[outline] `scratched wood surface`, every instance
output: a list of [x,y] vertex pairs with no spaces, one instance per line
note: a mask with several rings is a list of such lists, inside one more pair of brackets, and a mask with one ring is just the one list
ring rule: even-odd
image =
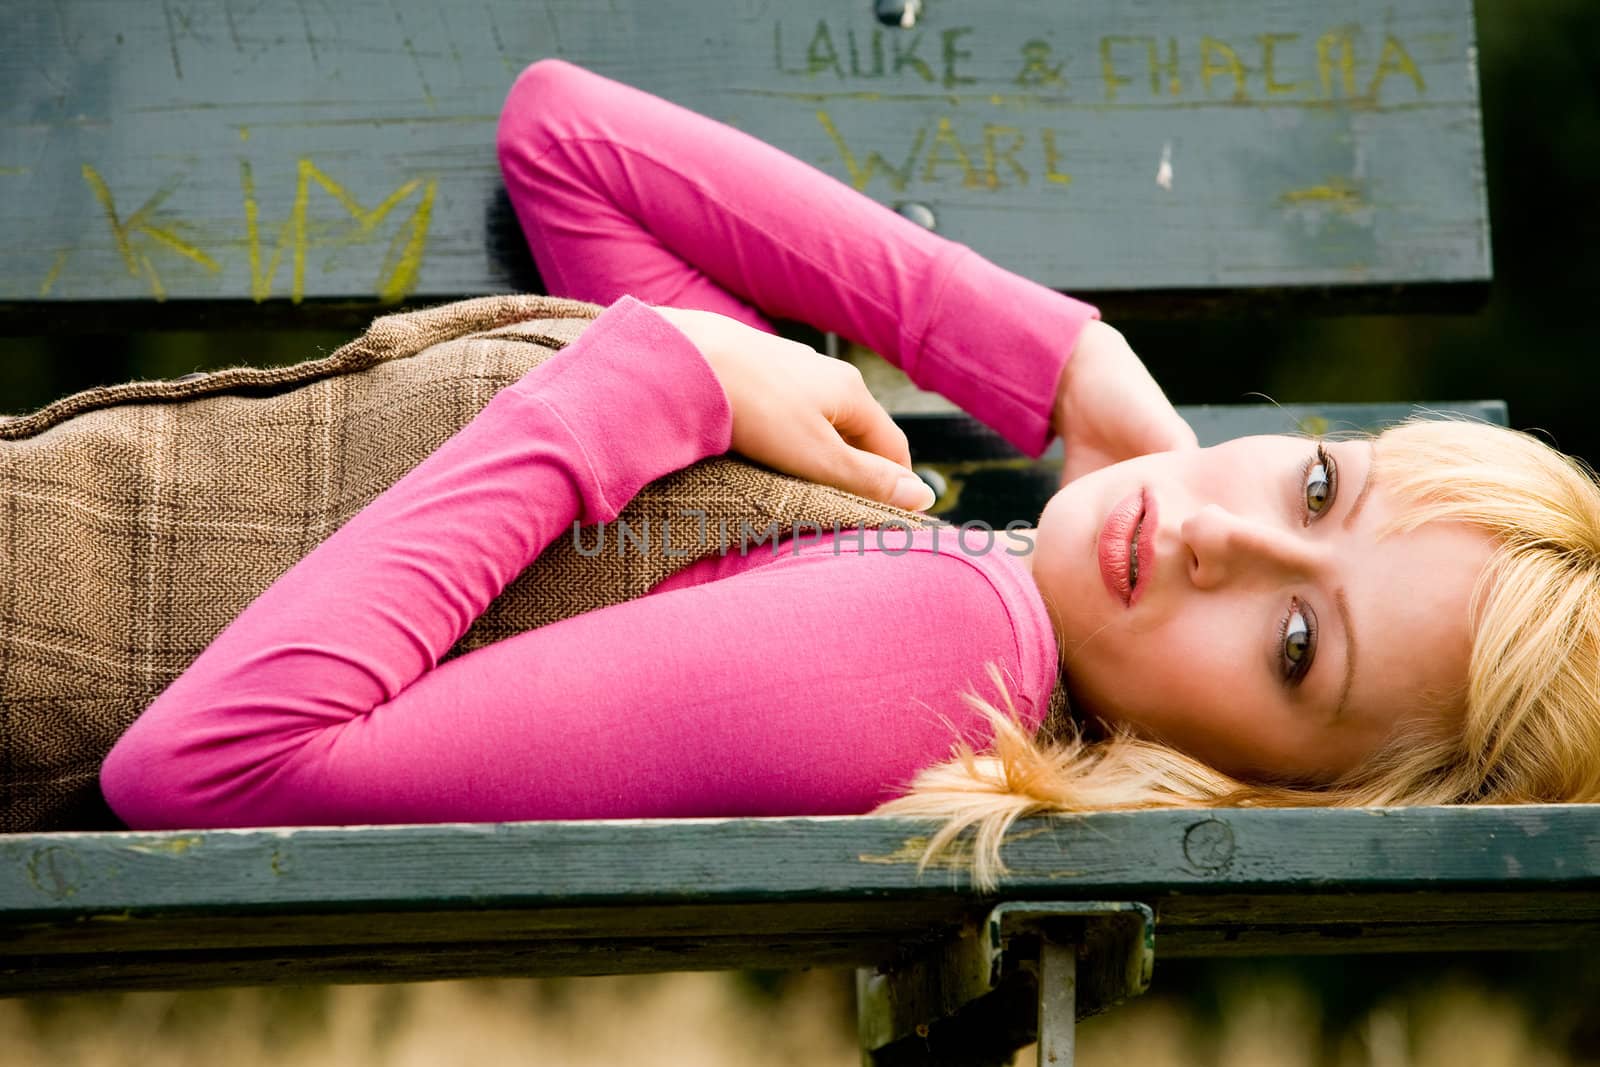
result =
[[517,72],[538,57],[563,55],[762,136],[884,202],[927,205],[940,232],[1050,286],[1092,295],[1118,310],[1179,292],[1213,304],[1251,292],[1290,293],[1319,308],[1345,293],[1380,299],[1478,288],[1490,273],[1471,0],[1186,0],[964,0],[930,0],[912,29],[879,25],[868,0],[776,4],[766,0],[486,0],[468,5],[399,0],[267,4],[236,0],[25,0],[5,5],[0,70],[0,307],[14,316],[44,308],[174,301],[174,321],[210,304],[259,304],[306,319],[311,308],[495,292],[533,284],[519,232],[501,193],[492,146],[497,112]]
[[[987,910],[956,863],[915,870],[927,828],[916,822],[873,818],[783,818],[10,836],[0,840],[0,993],[76,988],[130,988],[309,980],[392,980],[492,974],[564,974],[883,963],[926,938],[951,933]],[[1474,948],[1555,948],[1600,935],[1600,811],[1588,805],[1520,807],[1109,813],[1019,826],[1006,847],[1005,900],[1142,900],[1157,909],[1156,956]]]

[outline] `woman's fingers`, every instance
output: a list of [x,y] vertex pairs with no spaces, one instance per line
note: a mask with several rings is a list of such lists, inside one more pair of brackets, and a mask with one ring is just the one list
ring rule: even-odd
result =
[[[763,411],[734,435],[736,451],[786,473],[911,510],[922,510],[934,504],[934,492],[906,466],[884,455],[852,444],[842,436],[832,418],[843,416],[844,409],[829,404],[830,412],[819,410],[795,419],[793,412]],[[876,418],[854,409],[846,421]],[[869,401],[888,420],[888,414],[869,397]],[[893,440],[900,433],[890,419]]]
[[[911,471],[908,439],[879,401],[872,395],[855,366],[806,350],[799,365],[817,373],[809,382],[816,390],[816,408],[822,417],[815,420],[811,447],[793,455],[791,472],[862,496],[912,510],[923,510],[933,504],[936,495]],[[779,441],[776,446],[781,453],[789,442]]]
[[911,466],[909,444],[906,435],[867,387],[859,370],[852,364],[834,360],[843,369],[843,405],[829,419],[843,440],[856,448],[881,456],[906,469],[898,473],[904,474]]
[[865,497],[912,510],[922,510],[934,504],[935,493],[905,465],[900,464],[878,453],[853,446],[837,435],[829,425],[821,440],[816,455],[819,461],[814,472],[802,475]]
[[803,344],[782,339],[713,313],[682,309],[656,308],[700,349],[727,395],[733,414],[732,449],[775,469],[908,509],[923,509],[933,504],[933,493],[911,471],[907,438],[866,386],[857,367],[819,354]]

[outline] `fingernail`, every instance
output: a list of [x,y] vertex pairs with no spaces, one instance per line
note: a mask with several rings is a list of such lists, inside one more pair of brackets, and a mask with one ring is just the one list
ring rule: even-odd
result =
[[936,496],[933,490],[920,478],[915,475],[908,474],[899,477],[890,503],[909,510],[925,510],[935,504]]

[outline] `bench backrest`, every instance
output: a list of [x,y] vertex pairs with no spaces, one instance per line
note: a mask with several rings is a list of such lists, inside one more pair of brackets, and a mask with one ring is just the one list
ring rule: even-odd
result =
[[1309,6],[1255,0],[1130,6],[1115,0],[936,0],[909,4],[824,0],[802,5],[635,0],[580,5],[544,0],[491,0],[470,6],[399,0],[378,7],[62,0],[8,11],[7,37],[29,62],[6,64],[0,119],[0,318],[83,322],[86,304],[170,308],[168,321],[192,326],[202,312],[264,306],[302,322],[327,312],[532,287],[537,282],[501,189],[493,148],[496,117],[512,79],[531,60],[556,54],[736,124],[1040,282],[1094,298],[1111,314],[1181,303],[1211,307],[1261,299],[1321,307],[1471,298],[1490,275],[1471,0],[1346,0]]

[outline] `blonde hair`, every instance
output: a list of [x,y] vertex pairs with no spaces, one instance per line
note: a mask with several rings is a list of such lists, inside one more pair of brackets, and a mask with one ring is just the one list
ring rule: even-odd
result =
[[1003,708],[969,692],[964,698],[992,724],[993,741],[983,753],[958,743],[950,760],[920,772],[907,795],[882,805],[876,813],[940,819],[922,863],[950,849],[969,828],[974,881],[989,889],[1004,870],[999,846],[1015,819],[1034,814],[1182,807],[1272,806],[1276,807],[1486,803],[1580,802],[1600,799],[1600,488],[1591,469],[1525,433],[1465,420],[1415,419],[1390,428],[1376,438],[1375,475],[1401,506],[1383,535],[1438,521],[1465,523],[1486,531],[1495,547],[1473,590],[1471,648],[1461,729],[1446,731],[1436,718],[1406,720],[1367,763],[1328,785],[1312,786],[1253,783],[1230,777],[1176,750],[1117,728],[1098,740],[1077,731],[1058,739],[1037,738],[1021,723],[997,669],[989,669]]

